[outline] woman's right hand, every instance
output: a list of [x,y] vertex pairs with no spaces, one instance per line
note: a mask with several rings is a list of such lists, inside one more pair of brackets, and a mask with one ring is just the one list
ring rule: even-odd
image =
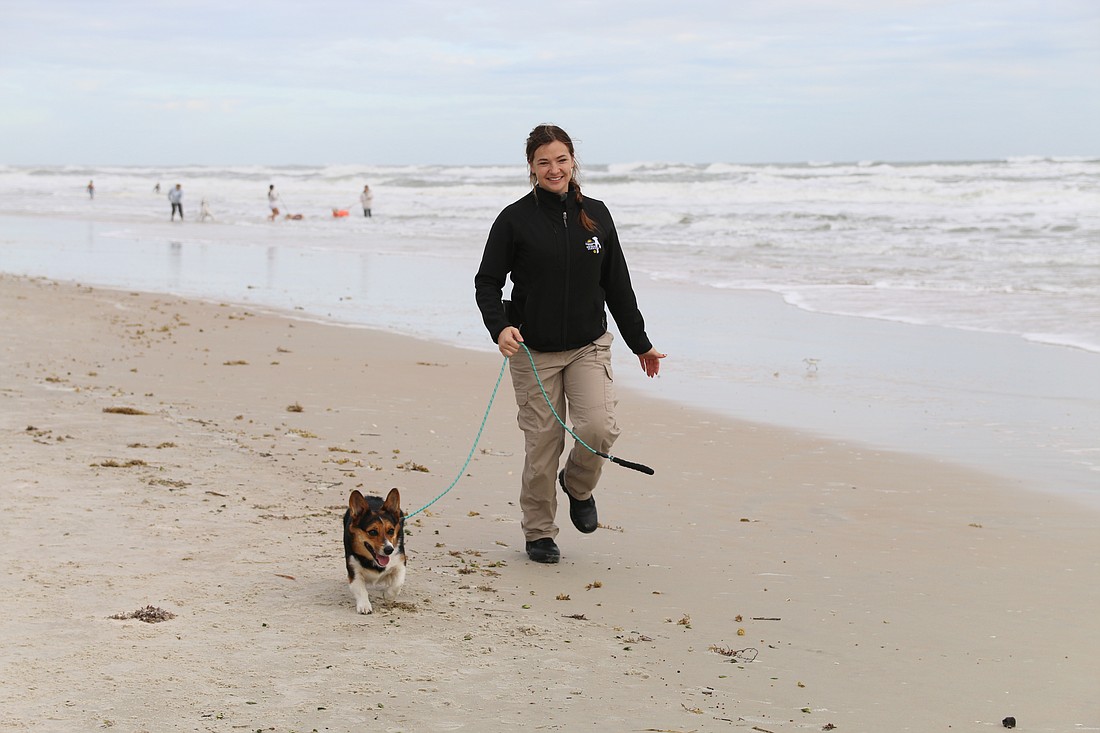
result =
[[648,377],[652,378],[658,375],[660,367],[660,360],[668,355],[657,351],[655,348],[651,348],[648,352],[638,355],[639,361],[642,369]]
[[498,347],[500,352],[504,357],[509,358],[518,352],[523,338],[518,328],[511,326],[507,326],[500,334],[498,338]]

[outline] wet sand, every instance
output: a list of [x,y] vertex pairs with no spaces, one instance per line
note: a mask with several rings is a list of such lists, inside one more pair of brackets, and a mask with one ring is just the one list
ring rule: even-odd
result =
[[[638,276],[635,285],[653,343],[672,356],[660,380],[645,380],[637,369],[620,370],[620,382],[662,399],[715,411],[732,418],[777,425],[889,450],[932,456],[1001,476],[1007,486],[1078,497],[1100,507],[1100,355],[1079,349],[1032,343],[1020,337],[810,312],[787,304],[776,293],[701,287]],[[0,216],[0,272],[242,304],[257,310],[365,326],[495,354],[474,304],[472,278],[480,251],[480,242],[419,242],[390,235],[353,237],[337,232],[305,233],[293,227],[204,225]],[[621,340],[614,346],[623,362],[632,359]],[[442,247],[453,256],[424,256],[411,252],[435,252]]]

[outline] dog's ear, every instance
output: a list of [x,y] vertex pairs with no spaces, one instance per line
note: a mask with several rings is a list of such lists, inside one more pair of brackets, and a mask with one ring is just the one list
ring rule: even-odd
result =
[[349,498],[349,508],[352,520],[356,520],[365,514],[369,512],[369,507],[365,498],[359,490],[353,490]]
[[400,497],[399,490],[395,487],[390,490],[383,505],[383,510],[391,512],[399,518],[402,514],[400,506]]

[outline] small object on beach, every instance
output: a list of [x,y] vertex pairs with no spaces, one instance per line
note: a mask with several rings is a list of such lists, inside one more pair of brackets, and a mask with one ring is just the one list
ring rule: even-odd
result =
[[1010,729],[1016,727],[1016,719],[1011,716],[1003,718],[1002,723],[1003,727]]
[[148,465],[146,462],[140,459],[131,459],[124,462],[120,462],[113,459],[108,459],[96,464],[92,464],[90,465],[111,468],[126,468],[138,466],[144,466]]
[[758,654],[758,650],[754,648],[735,649],[714,645],[710,645],[709,650],[715,653],[732,658],[730,662],[738,662],[749,663],[753,661]]
[[332,213],[333,217],[338,218],[343,218],[349,216],[349,211],[345,209],[341,209],[333,208]]
[[143,411],[132,407],[108,407],[103,408],[102,412],[112,414],[137,415],[148,415],[149,413]]
[[289,412],[300,413],[304,411],[304,408],[296,401],[294,404],[287,406],[286,411]]
[[157,607],[149,605],[129,613],[118,613],[108,618],[119,620],[137,619],[146,623],[157,623],[175,618],[176,614]]

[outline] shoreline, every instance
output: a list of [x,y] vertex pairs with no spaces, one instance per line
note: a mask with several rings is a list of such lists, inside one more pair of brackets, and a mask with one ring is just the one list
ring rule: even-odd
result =
[[[646,380],[637,374],[622,343],[616,343],[619,382],[670,402],[702,408],[741,420],[761,422],[879,448],[924,455],[994,473],[1039,492],[1067,495],[1100,507],[1100,451],[1093,436],[1100,434],[1100,384],[1093,376],[1100,367],[1100,355],[1068,347],[1038,344],[1013,336],[813,312],[786,303],[778,294],[765,291],[726,291],[644,279],[635,283],[651,337],[671,358],[659,380]],[[138,228],[126,236],[106,236],[103,223],[24,220],[27,228],[7,235],[17,240],[0,252],[0,270],[96,285],[233,302],[272,313],[384,330],[494,354],[473,303],[471,277],[455,277],[455,267],[473,273],[474,259],[428,257],[380,250],[378,243],[368,242],[363,250],[320,251],[293,246],[295,233],[285,229],[272,242],[175,239]],[[187,237],[201,236],[202,231],[192,226]]]
[[[0,276],[0,401],[7,452],[0,454],[6,509],[0,539],[12,564],[0,581],[2,727],[20,730],[74,730],[104,726],[135,730],[345,730],[370,724],[397,730],[517,729],[536,715],[546,726],[569,730],[592,726],[685,730],[986,730],[1010,714],[1035,731],[1100,730],[1094,698],[1100,638],[1078,625],[1100,601],[1100,543],[1094,517],[1066,499],[1019,490],[995,477],[942,463],[733,420],[632,392],[620,397],[621,453],[655,466],[655,478],[609,466],[598,497],[604,529],[585,537],[563,525],[561,565],[539,566],[523,558],[516,490],[523,447],[508,400],[499,395],[476,455],[456,491],[409,523],[410,577],[398,602],[356,615],[340,559],[340,520],[349,490],[398,486],[409,510],[435,496],[465,457],[488,396],[485,375],[499,368],[497,356],[375,331],[289,320],[240,306],[5,276]],[[177,614],[158,625],[109,618],[147,605]],[[118,406],[146,414],[105,414]]]

